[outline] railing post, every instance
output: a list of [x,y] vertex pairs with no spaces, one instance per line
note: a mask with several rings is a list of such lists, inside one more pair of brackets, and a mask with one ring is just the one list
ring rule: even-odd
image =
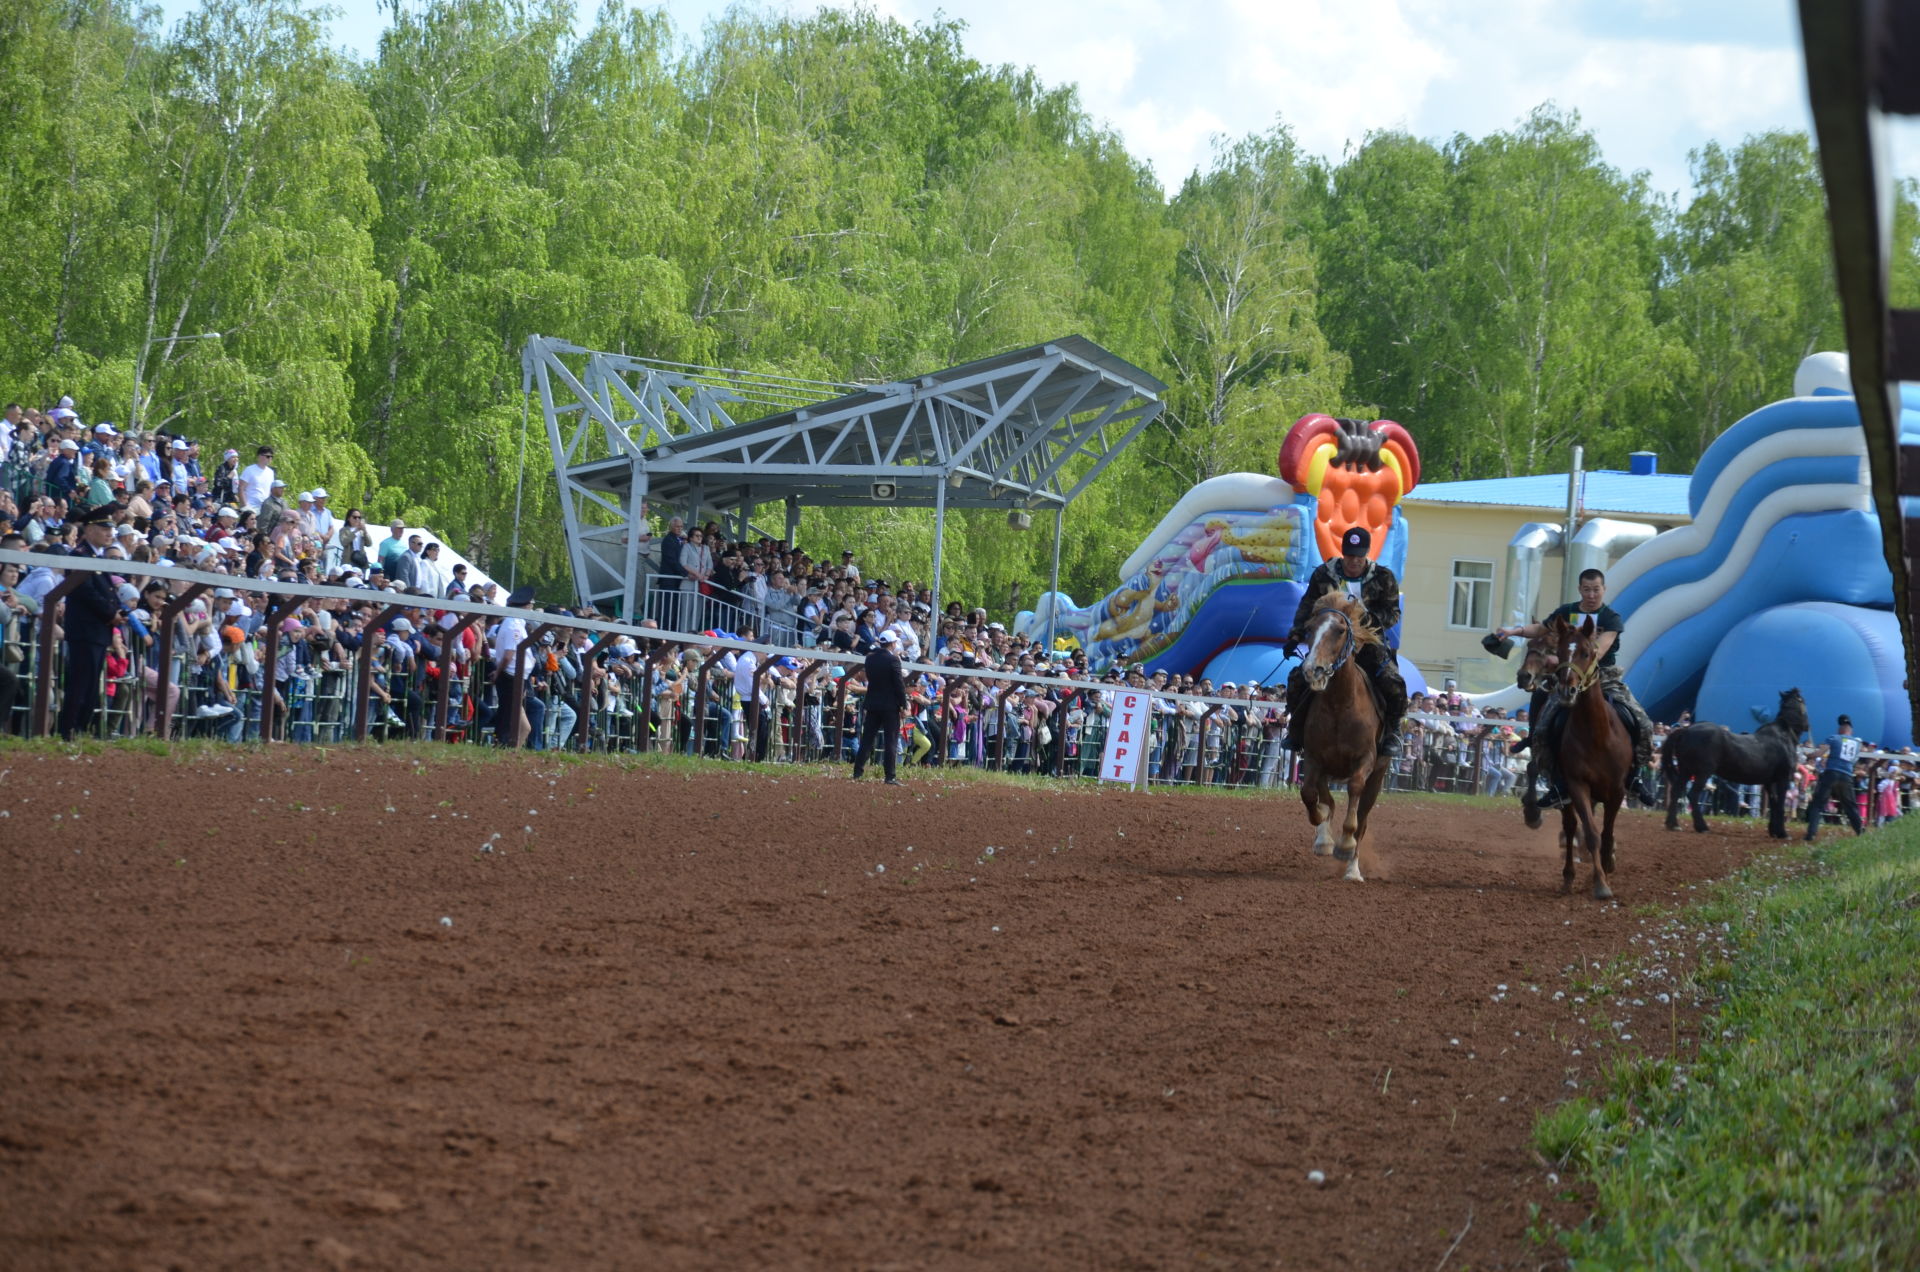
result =
[[581,656],[581,684],[576,706],[578,717],[575,727],[575,737],[579,740],[578,749],[584,752],[591,751],[592,697],[592,675],[593,659],[607,646],[619,638],[619,633],[603,633]]
[[454,663],[452,650],[466,631],[478,621],[481,615],[469,614],[462,617],[456,625],[445,632],[442,641],[433,715],[433,739],[442,742],[446,736],[447,715],[449,709],[451,676]]
[[274,700],[277,694],[276,667],[281,634],[280,627],[286,617],[301,605],[304,599],[298,596],[275,596],[266,608],[265,625],[265,637],[262,662],[264,686],[261,690],[259,721],[260,742],[264,744],[273,741]]
[[38,663],[36,667],[36,692],[29,718],[28,737],[39,737],[48,735],[52,696],[51,692],[56,629],[55,612],[58,603],[90,578],[88,572],[70,572],[43,597],[38,636]]
[[[525,715],[526,689],[526,679],[530,669],[524,652],[530,647],[537,647],[542,637],[554,628],[555,624],[543,623],[531,628],[526,637],[515,649],[512,655],[514,663],[510,673],[515,686],[513,702],[518,715]],[[513,728],[513,739],[508,749],[516,749],[526,746],[530,739],[519,736],[518,718],[510,722]],[[541,729],[544,734],[545,722],[543,714]],[[496,721],[496,737],[499,737],[499,726]]]
[[993,767],[1001,771],[1005,771],[1005,754],[1007,734],[1007,715],[1006,700],[1019,686],[1017,682],[1010,681],[997,697],[996,704],[998,723],[994,761]]
[[704,754],[705,726],[709,705],[707,690],[711,666],[727,651],[722,647],[716,647],[702,663],[696,681],[695,704],[695,717],[691,726],[693,755],[697,757]]
[[746,729],[746,758],[754,760],[760,716],[760,691],[762,680],[770,668],[770,660],[756,657],[756,664],[750,687],[750,701],[745,708],[747,712]]
[[354,707],[354,734],[356,742],[365,743],[370,725],[368,701],[371,689],[372,659],[378,644],[372,637],[376,630],[383,631],[392,620],[403,612],[408,606],[395,604],[388,606],[363,629],[361,648],[357,652],[357,662],[355,678],[356,696]]
[[174,625],[179,615],[195,600],[211,589],[209,584],[190,584],[184,592],[167,603],[159,616],[155,697],[156,735],[162,740],[166,740],[170,734],[172,719],[168,704],[172,686]]
[[845,758],[844,733],[845,701],[853,671],[843,671],[842,676],[838,679],[834,696],[834,754],[835,762],[843,762]]

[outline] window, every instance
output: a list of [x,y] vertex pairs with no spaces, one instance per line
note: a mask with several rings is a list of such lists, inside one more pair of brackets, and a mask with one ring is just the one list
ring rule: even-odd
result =
[[1449,626],[1483,631],[1489,626],[1493,583],[1493,563],[1488,561],[1454,560],[1452,564],[1451,594]]

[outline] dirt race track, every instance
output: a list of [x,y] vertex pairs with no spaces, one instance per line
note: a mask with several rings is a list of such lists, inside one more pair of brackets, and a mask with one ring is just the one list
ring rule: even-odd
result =
[[[1563,1222],[1583,1211],[1530,1149],[1532,1121],[1609,1056],[1573,1018],[1568,968],[1626,951],[1648,905],[1734,867],[1767,842],[1750,827],[1669,835],[1650,813],[1625,817],[1614,905],[1562,895],[1551,831],[1526,832],[1516,810],[1390,797],[1377,813],[1380,875],[1356,886],[1316,856],[1298,801],[912,779],[900,790],[830,772],[413,758],[377,749],[236,751],[197,761],[123,753],[82,756],[13,748],[0,762],[0,1267],[27,1268],[1437,1268],[1532,1268],[1559,1262],[1527,1236],[1530,1203]],[[1662,1008],[1631,1048],[1688,1048],[1689,1020]]]

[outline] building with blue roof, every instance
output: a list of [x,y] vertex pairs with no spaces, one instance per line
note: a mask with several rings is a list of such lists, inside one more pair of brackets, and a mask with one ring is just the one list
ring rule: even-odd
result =
[[1453,679],[1463,693],[1487,692],[1511,684],[1514,666],[1489,655],[1479,642],[1491,628],[1521,620],[1503,611],[1518,606],[1535,619],[1569,597],[1564,552],[1524,554],[1514,552],[1515,540],[1529,526],[1556,526],[1558,541],[1572,541],[1567,524],[1595,545],[1601,569],[1655,533],[1691,523],[1688,474],[1660,474],[1654,454],[1643,452],[1632,455],[1629,471],[1582,471],[1572,492],[1569,472],[1450,482],[1422,482],[1399,503],[1409,525],[1406,577],[1402,581],[1402,652],[1438,687]]

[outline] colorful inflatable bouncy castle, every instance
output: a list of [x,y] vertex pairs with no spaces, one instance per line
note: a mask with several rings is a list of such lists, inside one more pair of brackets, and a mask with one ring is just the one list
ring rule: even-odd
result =
[[[1090,606],[1078,607],[1063,593],[1046,593],[1015,621],[1017,633],[1044,637],[1051,620],[1056,639],[1066,637],[1085,649],[1094,668],[1133,663],[1240,684],[1283,682],[1290,663],[1281,648],[1312,568],[1337,551],[1341,533],[1354,524],[1369,528],[1373,559],[1403,573],[1408,529],[1397,503],[1419,480],[1419,454],[1405,428],[1391,420],[1363,421],[1311,413],[1293,424],[1278,453],[1278,478],[1249,473],[1228,474],[1202,482],[1182,497],[1121,567],[1121,586]],[[1424,691],[1424,682],[1410,663],[1400,663],[1411,690]]]

